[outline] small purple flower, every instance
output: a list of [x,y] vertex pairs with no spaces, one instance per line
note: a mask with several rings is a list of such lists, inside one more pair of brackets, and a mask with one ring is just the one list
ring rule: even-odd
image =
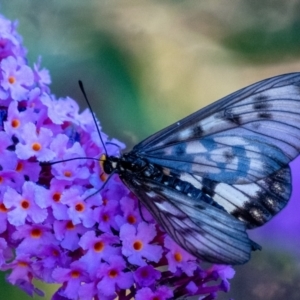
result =
[[79,244],[86,253],[80,258],[80,261],[85,262],[89,272],[92,276],[97,270],[99,265],[102,260],[108,260],[111,255],[119,255],[121,250],[113,245],[119,243],[119,239],[115,236],[109,233],[105,233],[98,237],[97,237],[93,231],[87,231],[81,238]]
[[[137,201],[128,196],[126,196],[121,199],[119,203],[123,213],[119,215],[115,218],[118,225],[120,226],[126,223],[133,225],[139,224],[142,220],[138,207]],[[143,216],[145,219],[144,215]]]
[[7,209],[9,209],[7,214],[9,223],[16,226],[24,225],[26,220],[36,223],[41,223],[46,219],[47,215],[47,211],[39,207],[35,202],[35,196],[37,187],[34,183],[30,182],[25,182],[22,188],[22,194],[20,194],[15,190],[9,187],[8,187],[3,199],[3,203]]
[[21,60],[18,60],[11,55],[0,62],[0,67],[2,74],[2,79],[0,83],[2,87],[7,93],[7,97],[11,96],[12,99],[18,101],[25,100],[27,96],[29,91],[29,87],[33,85],[33,73],[30,67],[22,63]]
[[63,191],[66,189],[68,182],[64,181],[59,181],[54,178],[51,181],[51,185],[49,189],[44,188],[40,186],[36,188],[36,200],[37,205],[42,208],[46,208],[51,207],[53,216],[58,220],[67,220],[69,219],[68,212],[68,207],[65,205],[61,203],[61,199]]
[[74,225],[81,223],[87,228],[91,227],[96,223],[93,219],[93,212],[92,208],[93,204],[91,201],[85,201],[85,195],[83,195],[80,187],[76,186],[72,186],[71,188],[65,190],[62,195],[61,203],[68,206],[67,212],[68,216],[72,221]]
[[17,253],[28,253],[32,254],[36,253],[42,249],[46,246],[51,245],[57,245],[58,243],[53,234],[50,230],[50,226],[40,225],[25,225],[17,227],[16,231],[12,234],[12,238],[17,241],[19,240],[21,241],[17,247],[16,250]]
[[15,170],[19,176],[23,178],[27,178],[31,181],[33,182],[37,182],[39,180],[40,176],[41,168],[38,164],[30,162],[26,160],[22,160],[18,159],[15,168]]
[[[64,180],[73,181],[77,179],[81,180],[84,179],[88,180],[88,178],[90,175],[89,169],[84,165],[85,161],[86,160],[78,159],[76,160],[68,161],[57,164],[53,166],[53,172],[55,177],[60,180]],[[61,159],[67,159],[75,157],[85,157],[84,151],[78,143],[75,143],[72,148],[66,149],[65,140],[65,136],[61,135],[57,137],[60,139],[55,139],[51,146],[52,151],[56,151],[53,153],[58,153],[58,157],[61,157]]]
[[60,244],[62,248],[67,249],[73,251],[79,248],[79,244],[80,236],[85,233],[85,227],[81,224],[74,225],[71,221],[58,221],[56,220],[53,225],[54,232],[56,237],[60,242]]
[[8,111],[8,115],[7,119],[4,123],[4,127],[5,131],[10,137],[15,136],[19,138],[21,137],[23,127],[26,123],[30,122],[34,122],[38,119],[38,115],[34,112],[32,108],[28,108],[24,111],[20,111],[19,108],[19,102],[14,101],[9,104]]
[[165,239],[165,247],[170,250],[166,256],[168,260],[168,268],[171,272],[175,273],[179,267],[179,269],[180,269],[187,274],[187,275],[192,276],[197,267],[196,259],[179,246],[168,236],[166,236]]
[[229,283],[228,279],[232,279],[234,277],[235,271],[232,267],[224,265],[214,265],[209,269],[207,271],[212,273],[216,273],[218,278],[219,278],[222,280],[221,285],[221,289],[226,292],[228,292],[230,287],[230,283]]
[[155,226],[152,224],[149,225],[143,222],[139,224],[137,229],[133,226],[128,224],[124,224],[121,228],[120,233],[120,238],[123,243],[122,253],[127,257],[130,263],[140,266],[146,265],[145,259],[151,261],[158,262],[162,256],[162,250],[161,246],[149,244],[154,238],[156,234]]
[[104,232],[109,232],[112,230],[110,229],[118,230],[119,228],[116,221],[115,222],[116,212],[117,212],[119,207],[119,203],[115,200],[111,200],[110,202],[103,205],[94,209],[93,218],[99,225],[98,226],[99,230],[103,231]]
[[53,243],[46,245],[46,242],[43,247],[39,247],[35,253],[35,255],[39,257],[39,260],[32,264],[32,269],[34,273],[39,275],[45,282],[50,283],[54,283],[55,281],[52,275],[54,269],[58,266],[64,266],[69,265],[72,261],[70,257],[68,256],[66,252],[61,251],[61,249],[58,244]]
[[49,129],[45,128],[39,128],[38,131],[36,127],[33,123],[29,122],[24,125],[21,136],[20,135],[21,142],[17,144],[16,149],[16,153],[19,158],[25,160],[31,157],[36,157],[40,161],[47,161],[52,160],[55,156],[55,152],[49,149],[49,145],[52,137],[52,133]]
[[88,275],[85,268],[85,264],[81,262],[77,261],[74,261],[70,266],[70,268],[56,268],[53,272],[52,276],[57,282],[64,283],[64,288],[61,292],[60,294],[65,297],[69,299],[78,299],[78,292],[81,285],[81,282],[84,282],[88,280]]
[[16,30],[17,24],[17,22],[12,22],[1,17],[0,20],[0,58],[1,60],[10,56],[19,57],[20,59],[24,57],[25,57],[27,51],[26,50],[22,45],[22,39],[18,34]]
[[96,287],[106,296],[115,295],[116,290],[117,288],[126,290],[126,289],[130,288],[133,283],[132,275],[130,271],[124,272],[124,270],[126,267],[126,262],[119,256],[110,256],[107,261],[107,263],[103,263],[100,267],[97,273],[97,277],[101,279]]
[[134,278],[136,283],[141,287],[145,287],[154,285],[158,279],[159,280],[161,277],[161,273],[152,266],[150,265],[145,265],[147,266],[139,267],[134,273]]
[[7,277],[8,282],[17,286],[31,296],[35,293],[40,296],[44,296],[44,293],[33,285],[32,281],[33,279],[32,273],[31,262],[29,257],[25,255],[21,255],[17,257],[16,257],[14,261],[6,266],[6,269],[11,268],[12,270],[11,274]]

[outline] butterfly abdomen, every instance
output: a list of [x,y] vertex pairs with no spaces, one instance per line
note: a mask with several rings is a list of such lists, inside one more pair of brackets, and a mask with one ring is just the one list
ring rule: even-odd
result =
[[211,193],[213,193],[213,190],[209,190],[205,185],[202,190],[197,188],[190,183],[186,181],[180,179],[180,173],[175,173],[171,170],[152,163],[146,160],[134,155],[134,153],[123,155],[119,160],[116,166],[116,171],[119,175],[121,179],[125,179],[131,177],[135,177],[141,179],[146,178],[151,181],[158,185],[167,187],[191,198],[196,201],[203,201],[209,204],[222,210],[225,209],[215,201],[213,199]]

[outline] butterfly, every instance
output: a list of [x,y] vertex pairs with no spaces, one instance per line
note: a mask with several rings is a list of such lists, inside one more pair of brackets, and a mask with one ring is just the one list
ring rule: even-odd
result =
[[166,232],[182,247],[191,254],[204,261],[220,264],[242,264],[248,261],[253,250],[262,248],[249,238],[246,230],[263,225],[286,206],[291,194],[291,173],[289,164],[300,152],[300,73],[291,73],[267,79],[244,88],[223,98],[150,136],[138,144],[129,152],[118,157],[106,156],[103,162],[104,172],[108,174],[116,173],[127,187],[132,191]]

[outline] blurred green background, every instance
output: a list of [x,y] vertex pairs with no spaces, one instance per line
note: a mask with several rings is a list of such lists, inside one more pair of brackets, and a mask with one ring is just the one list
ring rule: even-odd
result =
[[[82,109],[86,107],[77,83],[80,78],[83,82],[89,98],[105,132],[125,142],[129,149],[140,140],[217,99],[254,82],[276,75],[300,70],[300,1],[260,0],[203,1],[157,0],[59,0],[0,0],[0,11],[5,16],[19,21],[19,31],[27,48],[30,66],[42,55],[42,66],[50,70],[52,81],[51,90],[58,97],[70,96],[80,102]],[[218,299],[252,300],[257,299],[299,299],[300,284],[299,257],[293,256],[290,251],[284,251],[280,244],[273,241],[268,242],[268,235],[263,235],[256,240],[265,247],[262,252],[253,254],[252,260],[247,264],[238,268],[229,294],[220,295]],[[31,299],[23,293],[6,285],[1,273],[0,299]],[[48,295],[44,299],[51,299],[51,287],[43,287]]]

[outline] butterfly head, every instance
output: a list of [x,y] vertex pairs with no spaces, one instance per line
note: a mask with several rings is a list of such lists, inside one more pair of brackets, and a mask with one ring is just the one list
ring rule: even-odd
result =
[[115,171],[118,167],[120,159],[120,158],[114,156],[110,156],[102,155],[100,162],[101,165],[103,169],[106,174],[110,174]]

